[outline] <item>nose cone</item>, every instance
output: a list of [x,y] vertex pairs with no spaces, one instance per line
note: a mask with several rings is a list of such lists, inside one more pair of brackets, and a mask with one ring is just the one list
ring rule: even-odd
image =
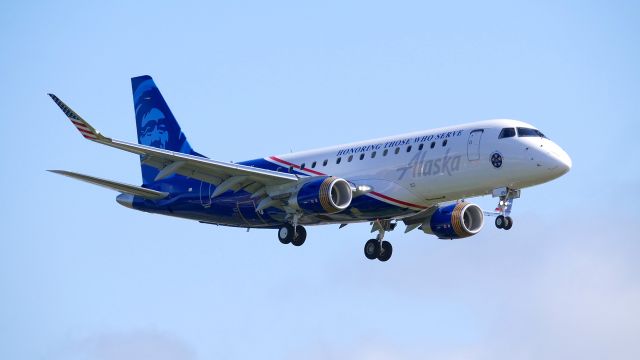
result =
[[564,175],[571,169],[572,165],[572,161],[569,155],[561,148],[557,145],[553,144],[556,146],[551,146],[548,150],[548,157],[546,162],[548,162],[547,168],[552,172],[554,176],[558,177]]

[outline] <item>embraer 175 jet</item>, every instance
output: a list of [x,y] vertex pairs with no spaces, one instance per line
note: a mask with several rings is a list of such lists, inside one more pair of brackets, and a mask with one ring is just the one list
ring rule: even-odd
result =
[[[495,216],[495,227],[507,230],[514,224],[510,216],[513,200],[520,197],[520,189],[550,181],[568,172],[571,167],[571,159],[563,149],[530,124],[514,120],[490,120],[281,155],[234,163],[211,160],[197,152],[191,147],[151,76],[132,77],[132,88],[139,144],[120,141],[104,136],[54,95],[49,95],[86,139],[139,155],[143,182],[137,186],[67,171],[51,170],[56,173],[119,191],[117,202],[132,209],[196,220],[202,223],[247,228],[276,229],[280,243],[301,246],[306,240],[305,225],[340,224],[340,228],[351,223],[370,222],[377,237],[366,242],[363,252],[368,259],[390,260],[393,245],[383,239],[386,232],[393,230],[400,221],[406,225],[405,233],[417,229],[442,239],[457,239],[475,235],[482,229],[485,215]],[[485,211],[465,199],[489,194],[499,199],[495,211]]]

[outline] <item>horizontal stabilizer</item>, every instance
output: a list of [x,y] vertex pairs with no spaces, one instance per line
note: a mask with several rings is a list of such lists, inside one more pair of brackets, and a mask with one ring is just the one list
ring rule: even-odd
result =
[[104,179],[63,170],[48,170],[51,172],[55,173],[76,179],[118,191],[122,193],[129,194],[152,200],[157,200],[167,197],[168,193],[153,190],[141,187],[118,182]]

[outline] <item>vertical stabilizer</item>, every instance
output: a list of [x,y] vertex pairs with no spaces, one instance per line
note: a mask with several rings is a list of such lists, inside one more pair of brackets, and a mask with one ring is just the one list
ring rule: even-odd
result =
[[[145,75],[143,76],[135,77],[131,79],[138,138],[138,143],[145,145],[187,154],[201,156],[192,149],[180,127],[151,76]],[[148,184],[153,182],[158,173],[158,169],[141,163],[142,174],[143,178],[143,184]]]

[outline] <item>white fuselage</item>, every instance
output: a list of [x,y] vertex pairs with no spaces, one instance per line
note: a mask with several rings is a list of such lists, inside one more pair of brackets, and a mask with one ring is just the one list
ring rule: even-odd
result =
[[[494,189],[504,187],[518,189],[547,182],[566,173],[571,168],[571,159],[557,144],[543,136],[520,136],[516,129],[536,129],[531,125],[517,120],[490,120],[341,145],[320,149],[271,157],[266,159],[285,168],[292,165],[295,170],[311,175],[325,174],[347,179],[356,185],[366,185],[373,188],[370,196],[394,205],[403,204],[407,207],[418,211],[437,203],[488,194]],[[498,138],[504,128],[514,128],[514,136]]]

